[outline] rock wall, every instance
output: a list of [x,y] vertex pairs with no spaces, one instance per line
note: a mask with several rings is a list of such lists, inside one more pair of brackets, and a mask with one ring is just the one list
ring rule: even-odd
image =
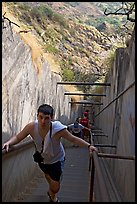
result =
[[71,113],[71,105],[69,104],[70,98],[69,96],[64,96],[65,90],[63,86],[57,86],[57,82],[62,80],[58,73],[51,72],[51,66],[48,61],[44,58],[42,54],[38,57],[34,57],[35,51],[37,54],[38,50],[37,49],[33,49],[23,41],[19,33],[18,33],[12,28],[13,35],[10,28],[7,23],[6,29],[3,29],[2,38],[2,134],[3,132],[2,139],[4,141],[13,134],[15,134],[19,131],[29,122],[36,118],[37,110],[38,106],[44,103],[49,103],[47,104],[52,105],[55,110],[55,120],[59,120],[64,123],[67,124],[73,121],[77,117],[78,111],[77,106]]
[[[119,155],[128,156],[135,156],[135,33],[133,33],[129,46],[126,48],[121,48],[117,49],[113,67],[108,74],[106,81],[107,82],[111,83],[111,87],[104,88],[103,92],[106,93],[106,97],[102,97],[103,106],[97,109],[96,110],[95,124],[102,129],[105,134],[108,135],[108,138],[98,138],[99,143],[111,144],[116,145],[116,149],[112,148],[104,148],[103,151],[110,153],[115,153]],[[106,159],[108,165],[111,170],[115,182],[123,201],[127,202],[131,202],[135,201],[135,161],[126,159],[125,160],[117,159]]]

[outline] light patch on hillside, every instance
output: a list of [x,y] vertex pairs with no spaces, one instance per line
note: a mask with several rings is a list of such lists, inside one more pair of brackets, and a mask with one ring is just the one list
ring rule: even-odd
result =
[[38,73],[40,73],[42,66],[42,54],[43,56],[42,50],[40,46],[41,45],[38,45],[37,41],[35,37],[35,35],[34,37],[31,33],[27,33],[25,34],[21,34],[21,36],[23,40],[31,49],[32,58],[34,67],[37,69]]
[[56,73],[60,73],[60,69],[61,70],[59,65],[58,64],[58,63],[53,55],[54,54],[48,53],[43,53],[44,58],[46,59],[51,66],[50,68],[52,69],[50,70]]

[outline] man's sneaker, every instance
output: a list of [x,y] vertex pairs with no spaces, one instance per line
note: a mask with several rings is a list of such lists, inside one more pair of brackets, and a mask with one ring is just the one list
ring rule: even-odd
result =
[[59,202],[58,197],[56,201],[53,201],[50,194],[49,193],[48,191],[47,194],[49,198],[49,202]]

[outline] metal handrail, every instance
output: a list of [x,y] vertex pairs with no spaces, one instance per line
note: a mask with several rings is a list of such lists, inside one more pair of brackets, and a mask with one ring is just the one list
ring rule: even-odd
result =
[[117,146],[116,145],[106,144],[94,144],[95,147],[109,147],[116,148]]
[[106,96],[106,94],[102,94],[94,93],[90,94],[92,93],[78,93],[72,92],[74,93],[70,92],[65,92],[64,95],[76,95],[89,96],[100,96],[98,97],[102,96]]
[[110,105],[122,95],[130,88],[134,85],[135,85],[135,81],[131,84],[123,91],[109,103],[98,113],[93,117],[96,117],[102,112]]
[[121,159],[131,160],[135,160],[135,156],[130,155],[132,156],[128,156],[113,154],[99,153],[98,152],[98,157],[110,158]]
[[64,85],[62,84],[67,85],[92,85],[105,86],[111,86],[111,83],[106,83],[92,82],[57,82],[57,85],[62,85],[60,84]]
[[81,104],[79,105],[84,104],[90,105],[88,104],[97,105],[103,105],[103,103],[95,102],[89,102],[75,101],[71,101],[68,103],[73,104]]
[[[89,202],[93,202],[93,196],[94,186],[94,182],[95,170],[96,172],[96,178],[98,182],[98,190],[101,198],[101,202],[110,202],[110,199],[108,195],[108,190],[107,190],[104,178],[99,161],[99,157],[111,158],[120,159],[135,160],[135,156],[126,156],[114,154],[106,154],[93,151],[92,155],[90,156],[89,165],[89,171],[91,168],[91,174],[90,189]],[[92,133],[90,129],[90,136],[89,141],[92,145],[96,146],[98,145],[94,145],[92,137]],[[92,160],[92,170],[91,167],[91,158]],[[112,147],[117,147],[113,145],[112,145]],[[101,146],[101,144],[100,144],[97,146]]]
[[33,140],[31,139],[22,143],[17,144],[10,147],[8,152],[7,153],[5,149],[2,149],[2,156],[6,154],[8,154],[17,150],[19,150],[27,147],[34,144]]
[[[91,167],[96,169],[94,170],[93,168],[91,172],[94,171],[96,171],[96,178],[99,185],[98,186],[98,190],[101,198],[101,202],[109,202],[110,200],[109,196],[108,195],[108,190],[107,190],[103,174],[101,168],[99,160],[96,152],[93,152],[92,156],[93,160],[92,158],[92,165],[94,162],[94,166]],[[92,191],[92,196],[90,197],[91,201],[90,199],[91,203],[93,200],[93,193]],[[93,181],[92,182],[94,181],[93,176],[92,177]],[[93,189],[93,187],[90,188]],[[92,172],[91,175],[93,174]]]

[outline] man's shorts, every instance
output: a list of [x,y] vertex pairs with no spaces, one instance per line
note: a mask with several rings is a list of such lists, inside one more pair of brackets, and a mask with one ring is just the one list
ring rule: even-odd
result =
[[57,181],[61,181],[63,171],[64,167],[64,163],[65,159],[63,161],[59,161],[52,164],[48,164],[40,163],[39,164],[40,169],[46,174],[48,174],[51,178],[52,180]]

